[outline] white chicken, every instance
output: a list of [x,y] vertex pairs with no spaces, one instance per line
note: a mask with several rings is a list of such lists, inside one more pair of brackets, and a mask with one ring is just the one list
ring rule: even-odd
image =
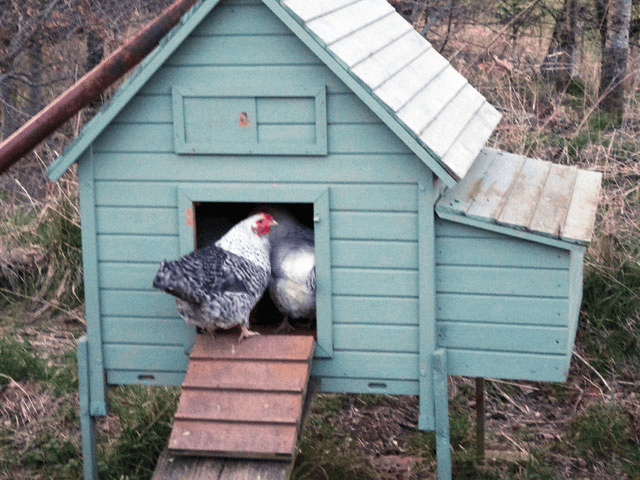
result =
[[316,285],[314,235],[313,230],[302,225],[291,216],[282,212],[275,212],[273,217],[277,220],[278,225],[270,239],[271,245],[271,277],[269,283],[269,293],[275,305],[284,316],[284,320],[278,330],[291,329],[289,319],[298,320],[302,319],[311,320],[316,316]]
[[249,314],[266,290],[271,273],[269,232],[276,223],[271,215],[260,213],[249,217],[236,225],[216,242],[176,260],[162,262],[152,285],[176,297],[176,304],[178,312],[187,324],[198,327],[212,334],[218,328],[227,329],[237,326],[241,327],[240,340],[259,333],[249,330]]

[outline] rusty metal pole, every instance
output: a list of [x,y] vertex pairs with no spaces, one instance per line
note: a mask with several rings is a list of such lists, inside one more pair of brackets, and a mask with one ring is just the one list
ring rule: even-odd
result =
[[92,100],[96,98],[110,85],[139,63],[179,21],[183,14],[187,12],[198,0],[177,0],[159,16],[69,88],[0,144],[0,175],[13,164]]

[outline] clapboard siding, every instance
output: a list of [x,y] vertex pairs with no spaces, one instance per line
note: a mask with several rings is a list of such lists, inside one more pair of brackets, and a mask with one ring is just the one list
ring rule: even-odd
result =
[[[170,153],[174,151],[173,136],[173,125],[169,123],[163,124],[131,123],[133,124],[111,124],[95,142],[94,147],[96,153]],[[380,154],[409,153],[408,149],[386,126],[379,124],[336,124],[328,126],[328,148],[330,154],[360,154],[365,153]]]
[[[116,154],[104,153],[94,153],[96,180],[125,180],[191,182],[213,181],[240,182],[293,182],[360,183],[406,183],[415,184],[417,178],[423,177],[427,171],[425,167],[416,162],[414,156],[406,154],[369,154],[333,155],[320,159],[313,157],[293,157],[271,156],[266,162],[264,157],[212,156],[205,155],[187,156],[178,156],[173,154],[127,153]],[[215,161],[215,170],[210,166]]]
[[[117,124],[168,124],[173,121],[172,108],[172,95],[168,94],[140,94],[135,96],[124,110],[118,114],[112,123]],[[361,124],[379,124],[383,123],[352,93],[331,93],[327,93],[327,123],[331,125],[356,123]],[[267,113],[267,118],[282,114],[282,105],[278,102],[273,102],[269,111],[260,113]],[[263,106],[266,99],[262,99]],[[283,119],[278,116],[279,121]]]
[[[392,212],[417,212],[417,190],[414,185],[390,184],[367,184],[349,183],[347,184],[330,184],[330,208],[335,211],[339,210],[366,211],[374,210]],[[175,208],[176,198],[176,182],[164,181],[95,181],[95,203],[97,207],[168,207]],[[253,184],[225,182],[191,182],[189,186],[198,187],[218,187],[227,186],[252,188]],[[271,184],[273,188],[289,188],[288,184]],[[322,184],[306,183],[306,185],[325,186]]]
[[[440,220],[436,223],[437,345],[447,349],[450,373],[477,376],[479,369],[486,373],[480,375],[520,379],[536,379],[543,375],[545,380],[562,380],[566,374],[567,357],[572,353],[567,351],[570,310],[569,300],[572,286],[570,251],[531,242]],[[474,361],[487,362],[480,369]]]
[[167,66],[238,66],[271,65],[320,65],[320,60],[305,46],[292,35],[288,34],[261,35],[201,36],[192,36],[184,41],[166,63]]

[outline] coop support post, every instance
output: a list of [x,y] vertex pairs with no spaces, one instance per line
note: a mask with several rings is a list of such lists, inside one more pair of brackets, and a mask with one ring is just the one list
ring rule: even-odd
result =
[[418,189],[419,247],[419,343],[419,418],[418,425],[421,430],[434,431],[433,378],[433,353],[436,347],[436,284],[435,225],[434,210],[433,206],[438,195],[432,175],[427,175],[419,180]]
[[446,349],[436,349],[433,355],[435,422],[438,480],[451,480],[452,475],[451,468],[451,456],[449,426],[448,407],[447,363]]
[[83,464],[84,476],[84,480],[93,480],[97,479],[97,470],[95,417],[91,416],[90,409],[90,393],[88,343],[85,335],[78,341],[77,352],[77,358],[79,382],[79,396],[80,418],[82,441]]

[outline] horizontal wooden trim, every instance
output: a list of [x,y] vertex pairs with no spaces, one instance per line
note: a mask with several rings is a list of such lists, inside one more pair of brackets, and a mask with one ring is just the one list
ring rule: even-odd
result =
[[405,353],[371,352],[356,352],[335,350],[332,360],[314,359],[312,366],[312,375],[323,377],[350,378],[373,378],[383,380],[418,380],[418,355]]
[[[353,183],[323,184],[311,182],[304,186],[330,189],[330,208],[334,210],[402,212],[417,212],[417,189],[416,185],[392,184],[367,184]],[[152,207],[167,207],[176,208],[176,183],[172,181],[112,181],[106,180],[95,182],[95,202],[98,207],[133,207],[137,208]],[[250,183],[221,182],[193,182],[189,184],[196,188],[218,188],[224,186],[231,186],[250,190],[264,182]],[[279,182],[274,186],[270,183],[269,188],[292,188],[301,185],[296,183],[283,183]]]
[[418,353],[419,349],[418,342],[418,326],[372,325],[354,324],[346,325],[337,323],[334,327],[334,348],[349,351],[390,352],[413,353]]
[[[400,183],[415,184],[417,178],[424,174],[424,166],[415,160],[415,156],[407,154],[381,154],[331,155],[320,161],[314,157],[298,157],[272,156],[267,163],[263,157],[241,157],[244,168],[238,168],[238,156],[178,156],[171,153],[156,154],[140,153],[125,153],[115,154],[94,153],[95,179],[100,180],[128,180],[186,182],[214,182],[223,180],[227,182],[271,182],[282,183],[286,182],[341,183]],[[211,168],[211,161],[215,161],[215,169]]]
[[518,380],[541,381],[565,381],[568,374],[568,356],[562,355],[528,354],[447,349],[448,375],[455,375]]
[[[169,123],[156,124],[110,124],[94,142],[94,152],[99,153],[174,153],[174,133],[173,125]],[[395,154],[410,153],[409,149],[383,124],[334,124],[327,126],[327,153],[332,154],[361,154],[365,153],[378,154],[382,153]],[[192,153],[212,153],[245,155],[276,155],[289,154],[286,152],[254,150],[242,152],[222,150],[218,152],[208,151],[200,152],[196,150]],[[315,151],[313,152],[296,152],[300,155],[319,155]],[[182,154],[187,151],[177,150]]]
[[499,238],[484,238],[442,237],[437,239],[436,246],[436,264],[457,265],[464,265],[541,268],[558,268],[569,269],[570,255],[568,251],[554,248],[532,242],[519,240],[507,237]]
[[454,322],[438,321],[436,325],[437,343],[439,347],[447,348],[509,352],[563,354],[572,354],[566,351],[568,335],[567,327],[520,325],[479,323],[475,322]]
[[516,297],[489,295],[478,295],[437,293],[437,321],[460,321],[488,323],[499,323],[566,326],[567,321],[569,303],[567,298],[550,298]]
[[518,268],[507,267],[501,268],[471,266],[441,266],[436,266],[436,286],[438,293],[459,293],[493,295],[541,297],[567,297],[569,292],[569,270]]

